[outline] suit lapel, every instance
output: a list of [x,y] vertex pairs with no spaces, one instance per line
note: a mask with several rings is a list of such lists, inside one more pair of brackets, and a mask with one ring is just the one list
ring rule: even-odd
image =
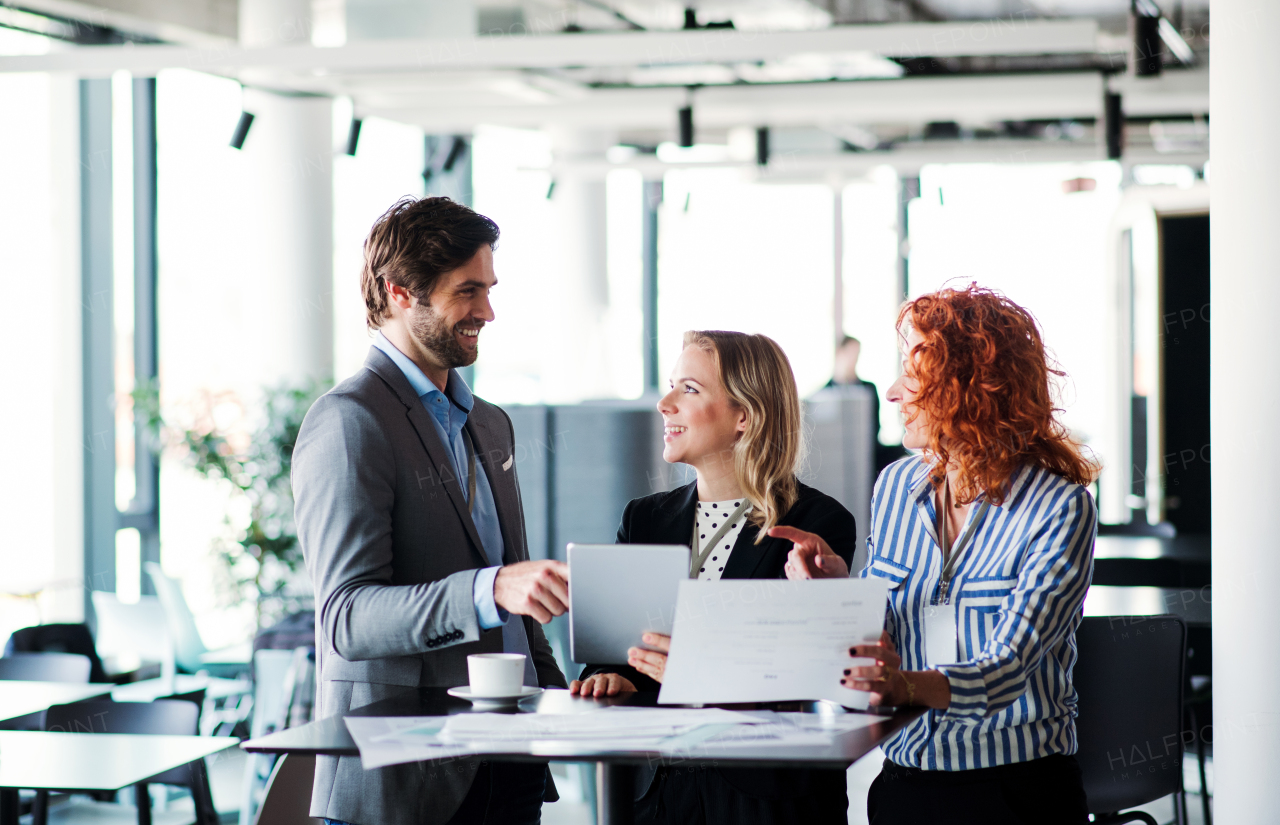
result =
[[654,514],[652,532],[650,536],[640,539],[643,543],[691,545],[694,524],[697,493],[696,495],[696,481],[675,491],[659,506]]
[[450,453],[439,436],[435,426],[428,418],[428,414],[405,376],[390,358],[375,347],[371,347],[365,366],[382,378],[406,406],[406,414],[431,462],[428,484],[441,484],[448,495],[471,540],[473,550],[480,562],[480,567],[488,567],[481,540],[469,513],[464,494],[459,484]]
[[754,543],[759,529],[748,521],[741,529],[722,575],[722,579],[744,579],[755,578],[756,571],[776,540],[767,537],[758,545]]
[[511,451],[503,447],[505,440],[495,433],[488,416],[482,411],[481,402],[477,399],[464,429],[470,432],[475,445],[477,462],[487,477],[497,510],[504,546],[504,564],[527,560],[527,549],[522,530],[522,516]]

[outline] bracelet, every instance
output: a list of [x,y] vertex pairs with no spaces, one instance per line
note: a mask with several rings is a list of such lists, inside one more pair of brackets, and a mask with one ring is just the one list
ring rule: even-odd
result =
[[915,685],[905,677],[903,671],[899,670],[895,672],[900,676],[907,690],[907,699],[903,706],[910,706],[915,704]]

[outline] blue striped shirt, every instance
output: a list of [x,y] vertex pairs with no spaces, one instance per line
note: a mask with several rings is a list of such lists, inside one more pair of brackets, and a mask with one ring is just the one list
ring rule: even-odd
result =
[[[1016,474],[1003,505],[970,506],[968,519],[981,519],[961,552],[952,581],[950,604],[957,614],[958,664],[936,666],[950,682],[951,703],[947,711],[932,710],[892,737],[883,747],[889,759],[901,765],[929,770],[963,770],[1007,764],[1077,751],[1074,717],[1078,700],[1070,678],[1076,658],[1075,634],[1092,571],[1097,521],[1095,503],[1087,489],[1039,467],[1025,466]],[[922,609],[931,603],[940,583],[943,561],[935,530],[936,516],[928,463],[915,455],[891,464],[877,479],[872,502],[868,565],[860,574],[889,580],[889,609],[885,625],[902,657],[904,670],[927,670]]]

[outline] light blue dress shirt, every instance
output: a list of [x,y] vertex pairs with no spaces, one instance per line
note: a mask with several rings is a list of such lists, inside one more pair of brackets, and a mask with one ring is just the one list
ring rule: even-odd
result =
[[[491,566],[478,571],[473,584],[473,600],[479,625],[485,630],[503,627],[504,651],[526,654],[525,684],[537,686],[537,677],[521,619],[508,623],[509,613],[496,604],[493,591],[496,575],[503,565],[504,545],[497,509],[486,472],[477,471],[475,500],[471,510],[471,517],[481,540],[485,555]],[[449,448],[456,477],[465,497],[470,483],[466,439],[462,432],[474,403],[472,394],[466,383],[454,370],[450,370],[446,386],[448,394],[442,393],[410,359],[401,352],[379,331],[372,343],[397,365],[421,400],[443,443]]]

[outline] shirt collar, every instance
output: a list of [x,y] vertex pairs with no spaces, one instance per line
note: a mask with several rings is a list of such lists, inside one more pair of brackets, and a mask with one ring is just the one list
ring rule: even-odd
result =
[[[909,486],[910,493],[917,499],[933,491],[930,481],[930,473],[933,465],[922,455]],[[1010,507],[1016,499],[1017,495],[1026,484],[1031,475],[1031,467],[1025,464],[1018,467],[1015,471],[1007,493],[1001,505],[993,505],[1005,509]],[[980,494],[974,502],[980,502],[986,500],[987,496],[985,492]]]
[[[403,373],[416,394],[421,398],[440,391],[418,366],[385,337],[380,329],[374,335],[373,345],[387,355]],[[453,403],[466,413],[470,412],[474,404],[473,395],[466,383],[456,371],[450,369],[446,386],[446,394]]]
[[1033,474],[1033,469],[1031,465],[1024,464],[1019,467],[1015,471],[1007,492],[1002,503],[998,506],[1002,509],[1006,509],[1011,508],[1017,499],[1020,492],[1026,485]]

